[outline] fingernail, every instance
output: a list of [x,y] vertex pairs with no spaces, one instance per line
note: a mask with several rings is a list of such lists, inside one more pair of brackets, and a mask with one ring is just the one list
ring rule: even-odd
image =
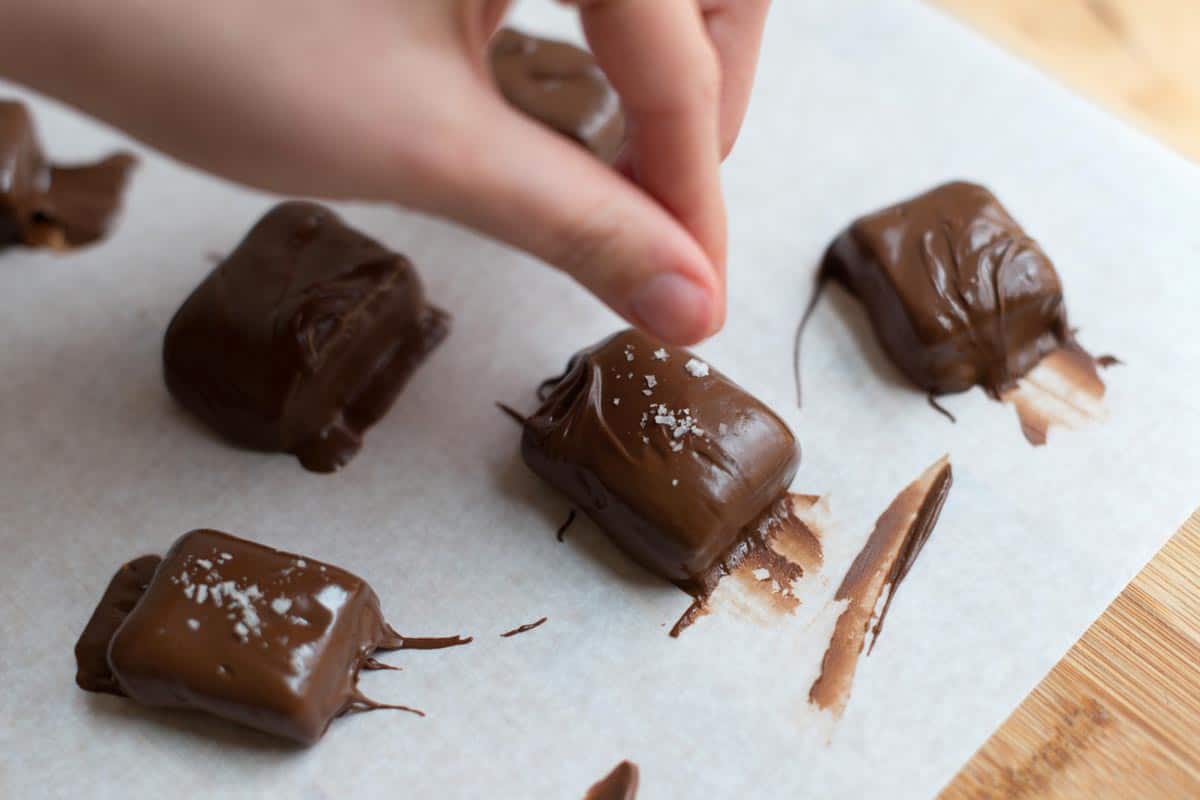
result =
[[711,291],[682,275],[668,273],[653,276],[634,292],[631,302],[633,314],[641,327],[652,335],[672,344],[692,344],[706,337],[712,331],[714,302]]

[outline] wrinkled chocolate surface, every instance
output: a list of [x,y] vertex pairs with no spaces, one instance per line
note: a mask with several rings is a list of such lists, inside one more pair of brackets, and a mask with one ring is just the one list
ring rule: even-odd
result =
[[761,402],[684,349],[664,346],[631,328],[577,354],[536,413],[526,421],[521,454],[532,470],[569,497],[633,558],[662,577],[684,584],[697,579],[736,544],[745,527],[760,517],[786,491],[800,463],[796,440],[784,422]]
[[1061,282],[1051,261],[985,187],[961,182],[944,185],[922,195],[857,220],[828,248],[822,273],[843,283],[864,305],[880,342],[892,360],[916,384],[934,394],[961,392],[979,383],[995,396],[1012,386],[1047,354],[1071,342]]
[[74,166],[53,165],[43,153],[31,116],[26,106],[18,101],[0,101],[0,247],[16,244],[62,250],[93,244],[107,236],[118,213],[129,176],[137,160],[127,153],[114,154],[96,163]]
[[167,388],[182,405],[231,442],[252,449],[293,453],[310,470],[327,473],[345,465],[361,448],[364,432],[387,412],[411,375],[448,333],[448,315],[427,303],[420,279],[409,260],[345,225],[336,214],[316,204],[289,201],[274,208],[257,223],[235,251],[214,269],[177,312],[167,332],[162,353]]
[[583,145],[603,160],[611,163],[618,155],[625,137],[625,122],[618,97],[589,52],[566,43],[530,36],[506,27],[493,38],[490,55],[492,71],[500,91],[509,103],[524,113]]

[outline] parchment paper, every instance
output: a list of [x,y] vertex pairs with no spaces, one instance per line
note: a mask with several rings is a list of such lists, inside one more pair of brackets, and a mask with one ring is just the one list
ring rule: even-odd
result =
[[[916,2],[776,2],[757,92],[740,146],[725,171],[732,227],[729,326],[699,352],[782,413],[804,442],[804,461],[795,489],[830,496],[826,580],[834,585],[893,495],[944,452],[951,453],[957,477],[940,525],[897,597],[877,649],[862,661],[848,712],[837,726],[805,704],[837,609],[814,600],[790,624],[765,626],[729,613],[704,618],[676,642],[665,633],[689,599],[628,563],[583,519],[560,545],[552,535],[568,506],[520,464],[515,426],[491,406],[498,399],[530,410],[534,385],[619,323],[569,281],[522,256],[451,227],[380,208],[343,208],[350,221],[414,258],[434,300],[455,314],[453,336],[418,375],[348,469],[332,477],[305,473],[292,458],[239,452],[216,440],[173,406],[160,380],[160,340],[171,314],[211,266],[205,254],[228,251],[272,201],[147,155],[114,240],[68,258],[17,250],[0,256],[0,598],[0,794],[9,797],[439,797],[575,798],[623,757],[642,765],[643,798],[930,796],[950,777],[1200,501],[1196,313],[1200,284],[1199,172]],[[425,709],[428,719],[379,711],[337,722],[319,746],[299,752],[212,718],[150,711],[74,688],[72,645],[116,566],[201,525],[220,528],[348,567],[374,584],[394,625],[410,635],[468,633],[478,638],[469,648],[388,657],[405,671],[364,676],[368,694]],[[1020,436],[1014,412],[976,391],[945,400],[960,422],[950,426],[885,363],[856,306],[835,290],[813,321],[806,344],[806,408],[794,409],[790,341],[823,247],[851,217],[957,176],[988,183],[1057,262],[1083,343],[1127,362],[1108,373],[1110,421],[1091,430],[1052,433],[1050,446],[1035,451]],[[34,104],[49,152],[60,158],[97,156],[121,138],[47,102]],[[571,15],[542,3],[523,4],[522,19],[547,31],[573,30]],[[497,634],[546,614],[547,625],[511,640]]]

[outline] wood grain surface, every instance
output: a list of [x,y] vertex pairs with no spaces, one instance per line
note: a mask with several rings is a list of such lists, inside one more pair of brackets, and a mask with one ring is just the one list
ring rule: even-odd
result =
[[[943,800],[994,798],[1200,798],[1200,510],[1118,598],[944,790]],[[1200,161],[1200,0],[930,0],[1140,127],[1156,135],[1186,155]]]

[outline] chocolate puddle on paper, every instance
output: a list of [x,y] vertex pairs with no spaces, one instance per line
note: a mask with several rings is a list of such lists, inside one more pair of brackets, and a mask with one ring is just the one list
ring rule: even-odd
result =
[[901,492],[877,520],[874,530],[847,572],[834,598],[848,603],[840,615],[822,662],[821,673],[810,689],[809,699],[812,704],[840,716],[848,701],[859,658],[869,638],[868,655],[877,640],[896,592],[932,533],[952,484],[952,470],[948,457],[943,457]]
[[204,711],[303,744],[314,744],[335,718],[356,710],[395,709],[424,714],[406,706],[379,703],[363,695],[356,686],[360,670],[388,668],[371,657],[378,650],[437,649],[470,643],[463,637],[422,638],[401,636],[384,621],[376,594],[364,580],[333,565],[276,550],[212,530],[196,530],[181,537],[162,560],[150,555],[124,565],[115,575],[76,645],[77,683],[83,689],[126,696],[143,705]]
[[639,782],[639,772],[637,766],[629,761],[623,761],[605,777],[591,787],[582,800],[636,800]]
[[881,346],[898,369],[915,385],[927,392],[931,405],[952,419],[953,415],[938,404],[935,397],[981,386],[994,398],[1015,404],[1026,436],[1033,445],[1043,445],[1050,425],[1078,426],[1083,420],[1101,419],[1104,388],[1094,364],[1111,364],[1111,357],[1096,360],[1081,348],[1068,324],[1062,284],[1050,258],[985,187],[959,181],[941,186],[924,194],[856,220],[828,247],[819,273],[817,288],[796,333],[795,357],[799,398],[799,355],[802,332],[828,280],[837,281],[863,304]]
[[128,153],[118,153],[94,163],[75,166],[52,164],[45,156],[38,140],[32,117],[24,104],[17,101],[0,101],[0,247],[15,244],[64,251],[96,243],[107,236],[119,211],[130,174],[138,161]]

